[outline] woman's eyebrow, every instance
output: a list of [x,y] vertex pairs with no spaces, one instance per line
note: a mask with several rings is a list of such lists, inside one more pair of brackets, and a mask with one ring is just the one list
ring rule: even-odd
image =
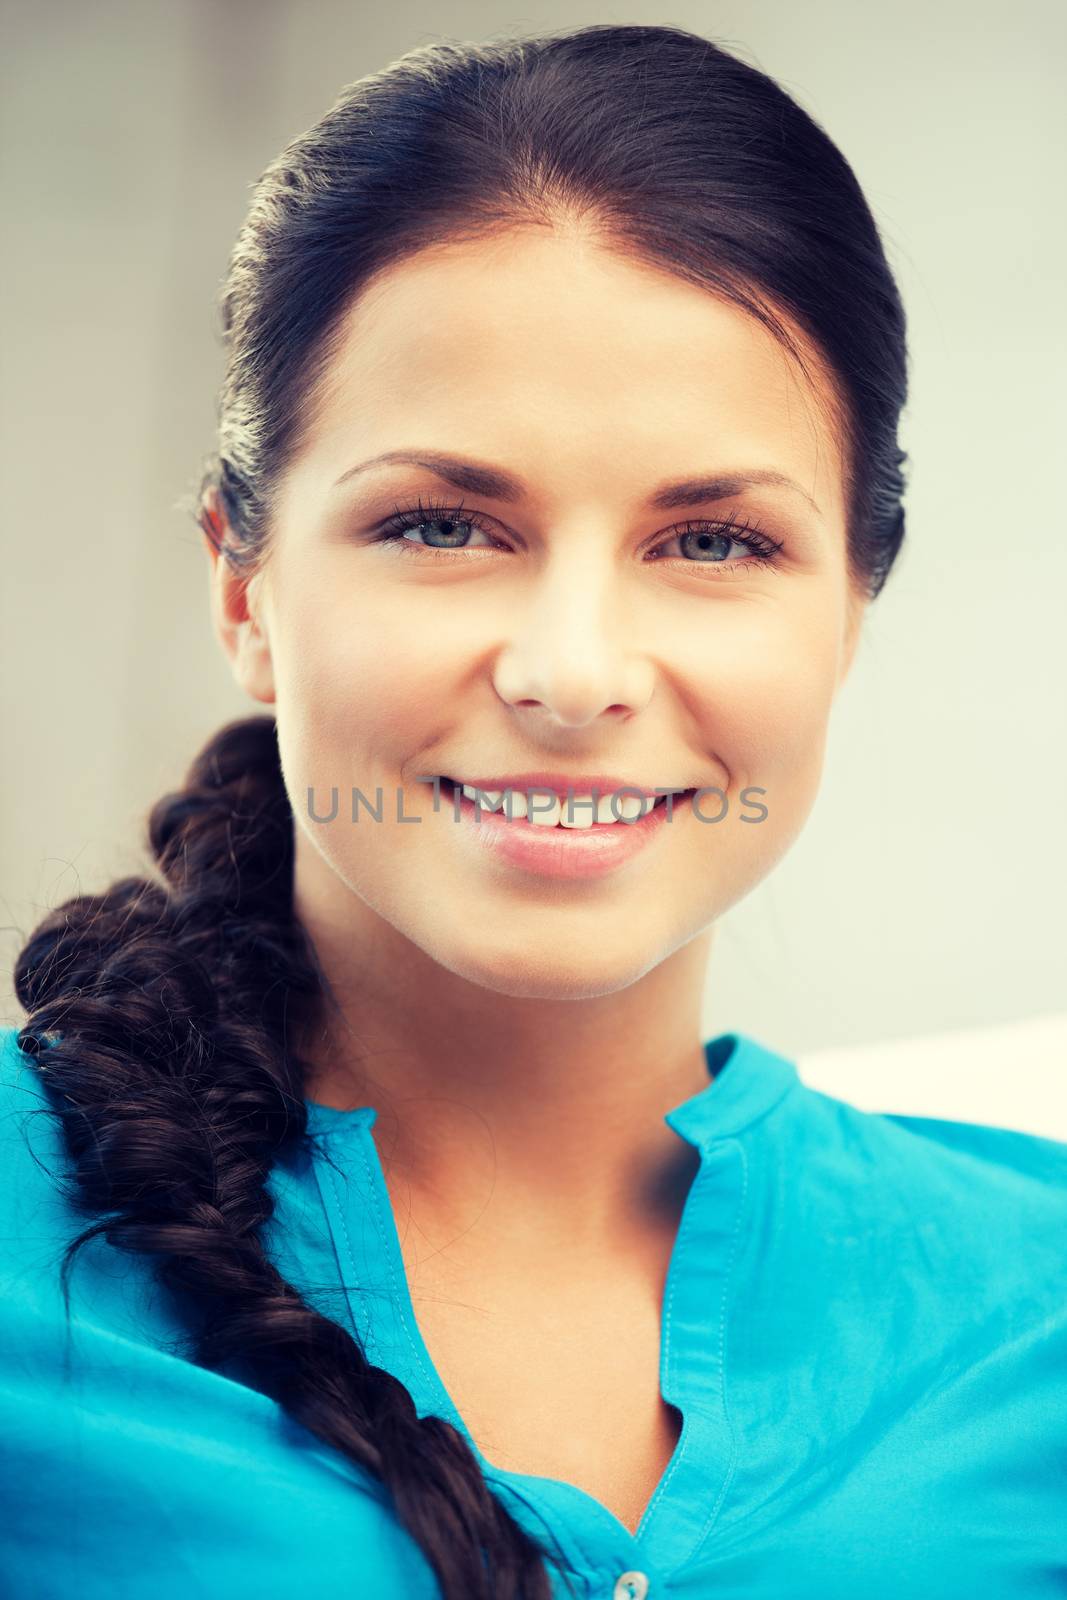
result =
[[[429,449],[417,450],[398,449],[381,453],[346,470],[336,481],[335,488],[356,475],[376,466],[407,464],[420,466],[465,492],[511,503],[518,502],[530,492],[521,478],[500,468],[465,457]],[[798,494],[821,516],[821,510],[813,498],[792,477],[773,469],[750,469],[695,476],[663,484],[654,491],[647,501],[648,509],[671,509],[716,501],[736,495],[748,487],[767,486],[786,488]]]

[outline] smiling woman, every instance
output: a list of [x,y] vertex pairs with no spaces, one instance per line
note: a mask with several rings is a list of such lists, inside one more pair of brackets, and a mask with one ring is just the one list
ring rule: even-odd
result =
[[[1058,1252],[1067,1215],[1067,1148],[1017,1133],[863,1113],[804,1087],[791,1062],[740,1034],[702,1039],[699,1013],[715,925],[785,855],[813,808],[832,707],[902,540],[905,319],[873,218],[847,162],[819,126],[770,79],[706,39],[670,26],[597,26],[486,45],[429,44],[354,85],[262,174],[234,250],[221,308],[228,353],[217,444],[196,495],[218,636],[239,686],[272,711],[224,727],[150,814],[150,842],[163,880],[131,878],[62,906],[35,929],[15,969],[26,1024],[6,1037],[2,1238],[31,1244],[8,1258],[0,1319],[12,1382],[3,1551],[17,1594],[289,1595],[689,1597],[1052,1596],[1067,1573],[1062,1476],[1048,1471],[1067,1421],[1067,1329]],[[81,1404],[61,1384],[63,1313],[79,1329]],[[44,1504],[79,1531],[60,1549],[40,1519]],[[44,1238],[65,1255],[60,1308]],[[75,1300],[66,1271],[86,1245]]]

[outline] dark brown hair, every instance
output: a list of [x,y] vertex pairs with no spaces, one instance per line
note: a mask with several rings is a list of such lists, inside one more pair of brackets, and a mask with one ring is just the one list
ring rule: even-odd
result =
[[[607,25],[481,44],[432,43],[348,87],[320,121],[285,149],[261,176],[233,252],[220,306],[229,362],[220,399],[218,441],[194,498],[197,522],[235,568],[253,569],[266,549],[276,488],[314,420],[317,385],[329,366],[343,315],[376,274],[427,246],[576,220],[606,247],[680,276],[756,316],[805,367],[804,339],[832,375],[847,478],[847,552],[852,579],[872,599],[881,589],[903,540],[903,462],[896,431],[906,394],[905,316],[874,220],[848,163],[815,121],[769,77],[708,40],[674,27]],[[314,1434],[387,1484],[399,1518],[428,1556],[446,1600],[545,1600],[551,1590],[543,1551],[490,1491],[466,1439],[441,1417],[418,1417],[406,1387],[368,1361],[356,1338],[310,1306],[277,1272],[261,1242],[271,1165],[308,1135],[300,1038],[326,997],[324,977],[293,909],[293,818],[269,715],[225,726],[195,759],[184,786],[155,804],[147,827],[157,878],[123,878],[102,894],[77,896],[44,918],[18,955],[14,981],[28,1018],[18,1042],[35,1059],[73,1162],[77,1203],[94,1221],[66,1249],[64,1293],[74,1252],[96,1234],[151,1259],[160,1278],[199,1318],[193,1359],[216,1370],[231,1364]]]

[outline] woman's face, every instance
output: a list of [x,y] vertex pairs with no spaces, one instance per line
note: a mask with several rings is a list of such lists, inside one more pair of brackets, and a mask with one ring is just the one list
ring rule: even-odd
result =
[[[503,994],[566,998],[608,993],[630,984],[703,931],[765,876],[799,833],[817,794],[831,703],[849,665],[863,607],[847,577],[843,464],[829,413],[829,389],[814,394],[778,342],[748,315],[673,277],[607,252],[579,233],[527,232],[425,252],[387,271],[354,303],[317,399],[306,443],[282,482],[267,560],[247,591],[249,619],[228,636],[238,678],[255,698],[275,704],[284,772],[297,819],[297,901],[338,930],[389,927],[452,972]],[[446,788],[436,798],[431,775],[477,780],[536,771],[572,778],[604,773],[646,788],[706,788],[632,835],[627,821],[574,830],[456,810]],[[418,461],[364,464],[386,452],[440,453],[479,464],[462,488]],[[669,501],[665,486],[716,478],[737,479]],[[399,538],[381,539],[398,510],[416,512]],[[741,482],[753,473],[778,473],[793,485]],[[353,787],[383,812],[352,811]],[[531,845],[529,857],[515,847],[518,828]]]

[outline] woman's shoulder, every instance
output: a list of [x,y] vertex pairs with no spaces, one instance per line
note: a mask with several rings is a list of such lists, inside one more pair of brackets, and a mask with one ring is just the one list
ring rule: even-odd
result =
[[[800,1092],[791,1102],[800,1115],[791,1126],[806,1142],[814,1137],[828,1144],[839,1159],[865,1161],[881,1156],[888,1164],[903,1163],[914,1168],[918,1179],[927,1174],[932,1181],[980,1180],[983,1186],[1047,1190],[1053,1203],[1067,1203],[1067,1140],[995,1121],[878,1108],[869,1075],[859,1079],[863,1092],[850,1099],[846,1078],[838,1067],[829,1076],[818,1074],[806,1057],[790,1058]],[[893,1080],[884,1099],[903,1101],[904,1090]]]
[[1008,1126],[932,1115],[868,1109],[804,1083],[805,1099],[820,1106],[836,1125],[840,1147],[860,1161],[880,1155],[888,1165],[907,1165],[919,1181],[925,1180],[937,1186],[949,1184],[977,1185],[980,1193],[1003,1191],[1033,1195],[1042,1190],[1053,1205],[1067,1205],[1067,1141]]
[[921,1160],[927,1152],[950,1158],[959,1173],[973,1176],[977,1167],[984,1169],[985,1176],[1000,1184],[1045,1187],[1053,1199],[1067,1203],[1067,1142],[1033,1132],[1000,1125],[914,1114],[884,1112],[875,1114],[893,1135],[900,1135]]
[[969,1234],[977,1248],[983,1243],[1007,1279],[1019,1271],[1050,1269],[1065,1290],[1067,1281],[1062,1265],[1063,1240],[1067,1235],[1067,1143],[1028,1131],[958,1119],[886,1112],[874,1115],[915,1185],[915,1199],[927,1216],[941,1209],[947,1219],[956,1219],[961,1239]]
[[[0,1373],[0,1568],[20,1595],[76,1593],[96,1600],[119,1594],[289,1594],[301,1583],[310,1594],[357,1588],[430,1597],[437,1592],[421,1553],[393,1515],[379,1480],[302,1429],[268,1396],[191,1359],[192,1331],[154,1280],[148,1259],[115,1250],[104,1238],[91,1238],[71,1274],[69,1315],[61,1290],[60,1270],[66,1246],[91,1221],[71,1203],[70,1166],[61,1127],[34,1059],[18,1048],[17,1026],[0,1026]],[[78,1538],[55,1541],[57,1507]],[[302,1531],[309,1515],[316,1530],[311,1547]]]
[[903,1228],[907,1238],[924,1242],[948,1271],[955,1260],[963,1272],[977,1262],[1009,1294],[1014,1286],[1042,1281],[1054,1299],[1067,1293],[1067,1271],[1063,1263],[1063,1242],[1067,1234],[1067,1143],[1029,1131],[960,1119],[863,1108],[804,1084],[803,1095],[809,1114],[796,1125],[803,1134],[803,1168],[807,1185],[815,1187],[815,1202],[847,1231],[859,1222],[875,1236]]
[[[887,1162],[907,1165],[920,1181],[924,1179],[937,1187],[949,1184],[976,1186],[976,1196],[1007,1192],[1035,1198],[1041,1191],[1052,1205],[1067,1206],[1067,1142],[1007,1126],[968,1120],[896,1111],[863,1109],[850,1103],[834,1099],[838,1118],[848,1137],[860,1150],[881,1149]],[[831,1099],[818,1091],[808,1090],[822,1099]]]
[[980,1175],[981,1187],[1046,1189],[1052,1203],[1060,1203],[1067,1192],[1067,1135],[1053,1102],[1054,1088],[1066,1038],[1067,1017],[1035,1018],[996,1027],[977,1027],[812,1051],[798,1058],[797,1067],[810,1099],[838,1112],[844,1138],[863,1146],[875,1143],[885,1147],[887,1160],[895,1156],[936,1177],[974,1182]]

